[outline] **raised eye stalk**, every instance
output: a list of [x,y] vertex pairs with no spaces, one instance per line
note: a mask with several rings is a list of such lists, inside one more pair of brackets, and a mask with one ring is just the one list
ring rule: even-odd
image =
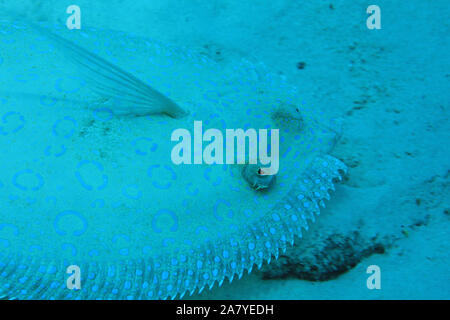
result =
[[273,184],[275,180],[276,175],[270,173],[268,168],[264,168],[257,164],[246,164],[242,169],[242,175],[252,188],[256,190],[261,190],[270,188]]

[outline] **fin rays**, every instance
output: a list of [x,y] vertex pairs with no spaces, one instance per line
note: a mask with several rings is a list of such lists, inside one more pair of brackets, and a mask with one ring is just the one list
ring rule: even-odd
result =
[[62,49],[66,56],[76,65],[81,67],[81,71],[86,80],[92,87],[95,92],[133,104],[130,108],[130,113],[145,114],[149,114],[164,113],[175,118],[181,117],[187,114],[184,110],[180,108],[177,104],[130,73],[124,70],[76,44],[57,35],[40,26],[29,23],[36,29],[46,36]]

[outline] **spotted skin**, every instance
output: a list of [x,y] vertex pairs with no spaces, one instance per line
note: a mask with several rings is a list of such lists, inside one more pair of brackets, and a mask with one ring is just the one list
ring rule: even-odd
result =
[[[52,40],[41,36],[25,25],[3,22],[0,36],[2,77],[0,84],[0,148],[6,155],[0,161],[0,297],[24,299],[162,299],[180,297],[221,283],[227,278],[231,280],[275,257],[304,232],[319,213],[319,208],[346,169],[343,163],[329,155],[334,143],[333,123],[299,100],[297,91],[260,65],[237,59],[218,64],[204,55],[122,33],[84,28],[82,32],[68,33],[60,29],[52,30],[140,78],[189,112],[185,118],[172,118],[162,115],[145,116],[134,113],[135,108],[126,102],[93,93],[89,84],[57,49]],[[170,133],[177,128],[192,130],[193,120],[201,120],[205,128],[276,128],[280,129],[280,169],[267,191],[255,190],[242,175],[242,165],[174,165],[170,159],[171,148]],[[82,273],[82,290],[68,290],[66,269],[70,265],[78,265]],[[289,117],[297,109],[297,117]]]

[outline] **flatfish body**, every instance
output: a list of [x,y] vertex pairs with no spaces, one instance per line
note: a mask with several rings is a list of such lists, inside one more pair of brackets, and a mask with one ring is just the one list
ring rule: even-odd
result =
[[[93,92],[89,79],[97,76],[80,70],[67,59],[73,52],[58,49],[58,41],[38,33],[27,25],[2,22],[0,36],[0,234],[0,296],[25,299],[154,299],[178,297],[237,277],[275,256],[304,231],[319,212],[319,207],[346,166],[329,155],[335,139],[333,123],[303,104],[295,88],[288,85],[279,77],[268,72],[264,65],[237,60],[220,63],[204,55],[119,32],[107,30],[89,29],[73,32],[49,28],[54,33],[134,75],[188,112],[184,117],[172,118],[164,114],[148,114],[138,99],[110,97]],[[188,130],[194,143],[194,121],[201,121],[203,133],[210,128],[223,132],[224,145],[226,129],[279,129],[279,169],[269,189],[256,190],[245,177],[243,164],[174,164],[171,154],[176,142],[171,139],[172,133],[179,128]],[[67,267],[78,266],[82,276],[81,290],[70,290],[67,286]],[[96,61],[81,57],[87,65]]]

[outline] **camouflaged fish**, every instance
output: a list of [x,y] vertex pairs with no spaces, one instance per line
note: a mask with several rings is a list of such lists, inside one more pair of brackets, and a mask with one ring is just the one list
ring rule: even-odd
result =
[[[302,103],[295,88],[286,84],[282,78],[267,71],[264,65],[237,59],[217,62],[205,55],[120,32],[95,29],[68,31],[61,27],[48,27],[3,21],[0,31],[0,249],[0,297],[24,299],[156,299],[179,298],[241,276],[275,257],[305,231],[318,214],[334,183],[346,169],[343,163],[329,155],[336,138],[333,123]],[[202,121],[204,128],[280,129],[279,170],[276,175],[263,176],[259,166],[247,164],[173,164],[170,154],[174,145],[170,134],[179,127],[192,131],[194,121]],[[81,277],[81,289],[68,290],[68,266],[79,266]]]

